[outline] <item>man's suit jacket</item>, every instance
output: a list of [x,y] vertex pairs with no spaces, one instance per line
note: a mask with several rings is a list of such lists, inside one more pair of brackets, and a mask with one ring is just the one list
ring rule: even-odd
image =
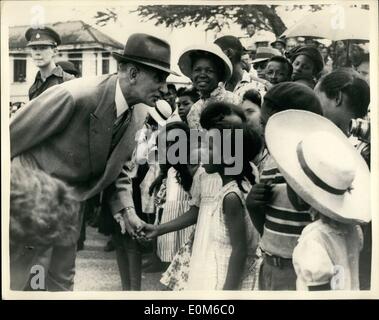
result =
[[33,163],[46,172],[68,184],[72,188],[78,200],[86,200],[99,193],[113,183],[114,193],[112,211],[117,211],[126,205],[131,198],[127,171],[123,169],[123,165],[131,158],[135,143],[135,134],[142,126],[147,114],[147,107],[140,105],[133,108],[131,120],[117,145],[109,156],[112,137],[112,131],[115,118],[115,92],[117,80],[117,74],[97,77],[76,79],[50,88],[35,99],[31,101],[15,115],[10,124],[11,158],[17,157],[26,163]]

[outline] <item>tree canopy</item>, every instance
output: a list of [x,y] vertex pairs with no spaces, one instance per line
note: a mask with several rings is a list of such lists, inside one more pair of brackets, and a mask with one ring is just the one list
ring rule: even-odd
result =
[[[286,27],[276,10],[279,5],[140,5],[133,11],[139,15],[142,21],[146,21],[150,20],[155,21],[155,25],[163,25],[167,27],[181,28],[190,25],[206,24],[206,30],[211,30],[219,27],[221,30],[224,26],[228,26],[232,23],[237,24],[244,28],[249,24],[253,24],[257,30],[266,30],[271,31],[278,36],[284,32]],[[104,25],[111,21],[116,21],[118,17],[117,13],[115,9],[106,9],[106,11],[98,11],[95,17],[97,25]],[[305,6],[299,5],[294,5],[290,6],[285,6],[286,10],[295,10]],[[321,9],[322,5],[312,5],[308,6],[311,11],[316,11]]]

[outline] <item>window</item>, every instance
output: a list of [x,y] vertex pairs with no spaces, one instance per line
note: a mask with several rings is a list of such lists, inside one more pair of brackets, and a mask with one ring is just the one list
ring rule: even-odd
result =
[[102,55],[102,74],[108,74],[109,72],[110,60],[110,53],[108,52],[103,52]]
[[25,82],[26,80],[26,55],[17,55],[14,59],[13,66],[14,70],[13,81],[16,82]]
[[78,77],[81,77],[82,75],[82,53],[68,53],[68,60],[73,63],[75,67],[79,72]]

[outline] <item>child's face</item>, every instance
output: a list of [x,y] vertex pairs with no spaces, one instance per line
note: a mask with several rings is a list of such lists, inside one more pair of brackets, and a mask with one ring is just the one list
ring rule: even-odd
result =
[[290,77],[289,76],[289,72],[288,67],[284,64],[280,62],[276,61],[273,61],[269,62],[266,68],[266,80],[267,80],[272,84],[276,84],[281,82],[288,81]]
[[[219,173],[222,171],[223,167],[221,163],[222,156],[221,145],[222,141],[215,139],[211,138],[219,136],[217,129],[210,129],[207,133],[207,137],[206,141],[210,141],[207,145],[202,147],[202,159],[206,159],[208,157],[207,161],[203,164],[205,171],[209,174],[215,173]],[[208,153],[207,155],[204,155],[204,151]]]
[[242,106],[245,115],[247,120],[246,124],[260,134],[262,129],[260,123],[261,112],[261,108],[256,104],[252,102],[249,100],[244,100],[241,106]]
[[292,80],[297,81],[295,80],[304,79],[311,79],[313,78],[314,68],[314,64],[312,60],[308,57],[304,55],[300,55],[295,58],[295,59],[292,64],[293,68]]
[[181,96],[179,97],[178,98],[178,103],[177,101],[178,111],[179,115],[183,121],[186,121],[186,118],[192,105],[193,105],[193,102],[189,96]]

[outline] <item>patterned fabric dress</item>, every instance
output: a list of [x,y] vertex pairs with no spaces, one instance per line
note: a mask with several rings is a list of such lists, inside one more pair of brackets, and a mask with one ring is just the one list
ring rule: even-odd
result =
[[209,98],[206,99],[202,98],[192,105],[190,110],[187,116],[187,120],[188,126],[192,129],[201,129],[200,121],[200,117],[202,112],[208,104],[214,102],[218,101],[222,101],[239,105],[243,101],[239,96],[234,93],[227,91],[222,83],[219,83],[218,87],[211,93]]
[[[172,167],[168,170],[166,186],[166,200],[161,220],[162,224],[175,219],[190,209],[190,205],[189,207],[190,194],[184,190],[182,186],[178,182],[176,177],[177,171]],[[157,238],[157,253],[162,262],[171,262],[176,254],[183,245],[187,242],[193,231],[194,225],[178,231],[167,233]]]
[[[187,290],[222,290],[226,281],[230,258],[232,251],[232,247],[223,209],[223,201],[225,196],[232,192],[236,193],[244,205],[245,203],[245,197],[234,180],[224,186],[219,192],[214,201],[217,204],[213,210],[200,210],[194,241],[192,254],[190,264],[188,283],[186,287]],[[244,217],[246,228],[248,254],[241,279],[240,289],[252,290],[253,282],[254,275],[251,271],[254,261],[259,235],[254,227],[246,209],[245,204]]]

